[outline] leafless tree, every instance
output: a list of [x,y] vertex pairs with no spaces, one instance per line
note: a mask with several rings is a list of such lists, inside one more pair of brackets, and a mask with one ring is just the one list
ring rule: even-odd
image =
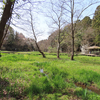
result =
[[42,54],[43,58],[46,58],[45,54],[43,52],[40,48],[38,44],[38,39],[40,34],[41,36],[42,32],[38,32],[37,28],[39,28],[38,19],[38,15],[37,17],[38,13],[37,15],[38,11],[37,12],[38,8],[35,3],[34,5],[30,0],[30,2],[27,6],[27,8],[21,16],[23,16],[19,19],[21,19],[20,22],[18,21],[20,23],[20,27],[22,27],[27,33],[29,37],[32,36],[30,37],[34,39],[33,43],[34,41],[36,46],[36,47],[38,51]]
[[36,34],[33,21],[35,20],[33,20],[32,9],[30,9],[30,23],[32,30],[32,31],[34,38],[36,46],[39,52],[42,54],[43,58],[46,58],[45,54],[43,53],[38,44]]
[[64,9],[63,5],[64,7],[64,2],[61,1],[63,0],[58,0],[57,2],[52,0],[50,0],[50,7],[46,16],[52,20],[49,21],[52,21],[52,25],[50,26],[55,26],[51,28],[55,29],[56,27],[57,33],[57,58],[59,59],[60,58],[59,53],[60,55],[60,45],[64,37],[64,34],[62,33],[62,29],[64,26],[66,22],[65,19],[65,15],[64,12],[65,14]]

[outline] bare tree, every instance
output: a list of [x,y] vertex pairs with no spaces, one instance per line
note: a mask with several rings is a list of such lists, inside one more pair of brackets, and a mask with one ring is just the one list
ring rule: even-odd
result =
[[37,28],[39,28],[38,19],[38,14],[36,13],[40,13],[38,11],[38,7],[37,6],[39,2],[36,4],[35,4],[30,1],[26,7],[27,9],[24,11],[25,12],[20,15],[23,16],[19,19],[21,19],[20,22],[18,21],[20,23],[20,27],[26,31],[24,32],[30,33],[28,35],[29,37],[32,36],[30,37],[34,39],[33,43],[34,41],[36,46],[36,47],[38,51],[42,54],[43,58],[46,58],[45,54],[43,52],[40,48],[38,44],[38,39],[40,34],[41,36],[42,32],[43,31],[39,32],[38,32]]
[[61,0],[57,1],[57,2],[50,0],[50,5],[51,3],[49,10],[51,11],[48,11],[48,14],[46,16],[51,19],[52,23],[52,27],[53,25],[55,26],[51,28],[55,28],[56,26],[57,34],[57,58],[59,59],[60,58],[59,53],[60,55],[60,45],[63,39],[64,35],[62,32],[62,28],[63,28],[66,22],[65,19],[65,15],[64,12],[65,14],[64,9],[63,5],[64,7],[64,2],[61,2]]
[[[0,22],[0,51],[1,49],[1,47],[4,39],[6,35],[10,24],[12,13],[14,6],[15,0],[11,1],[12,0],[6,0],[5,8],[4,9]],[[8,25],[7,28],[6,25],[8,21]],[[0,53],[0,58],[1,56],[1,52]],[[5,28],[6,26],[6,29],[6,31]],[[5,31],[4,33],[4,29]]]
[[32,10],[30,8],[30,20],[31,18],[30,23],[32,30],[32,31],[34,38],[36,46],[39,52],[42,54],[43,58],[46,58],[45,54],[43,53],[38,44],[36,34],[33,22],[34,20],[33,19]]

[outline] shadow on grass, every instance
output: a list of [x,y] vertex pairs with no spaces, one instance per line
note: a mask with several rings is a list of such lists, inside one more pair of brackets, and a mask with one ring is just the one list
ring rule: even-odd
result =
[[9,86],[9,81],[5,79],[0,78],[0,98],[4,96],[6,96],[6,91],[4,91],[5,88]]
[[21,94],[20,91],[16,91],[16,87],[10,86],[10,84],[8,80],[4,79],[1,79],[0,77],[0,100],[24,100],[22,99],[26,97],[26,96],[24,92],[22,90]]
[[10,85],[10,83],[7,79],[3,78],[4,79],[0,78],[0,100],[9,100],[7,99],[12,100],[19,100],[24,97],[26,96],[22,91],[20,94],[20,91],[16,91],[16,87]]

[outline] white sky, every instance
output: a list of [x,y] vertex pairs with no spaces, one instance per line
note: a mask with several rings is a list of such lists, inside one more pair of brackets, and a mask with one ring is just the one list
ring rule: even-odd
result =
[[[34,11],[33,16],[34,14],[33,18],[34,16],[36,20],[35,19],[36,24],[35,25],[36,29],[35,27],[36,33],[37,34],[39,35],[37,37],[38,41],[45,39],[49,38],[48,37],[49,30],[50,30],[47,24],[46,25],[46,20],[44,19],[48,19],[43,15],[44,14],[39,12],[42,12],[36,8],[38,7],[35,7],[35,9],[33,8],[34,9],[33,13]],[[24,34],[26,37],[33,38],[33,34],[31,32],[31,27],[30,27],[27,25],[21,25],[20,22],[21,22],[20,19],[15,19],[19,22],[16,22],[14,19],[13,21],[16,25],[25,29],[26,30],[28,30],[28,32],[16,27],[12,25],[11,25],[15,30],[16,31],[17,31]],[[18,11],[22,13],[24,13],[20,15],[23,16],[23,20],[24,19],[27,20],[25,19],[30,20],[30,16],[27,14],[29,13],[23,12],[20,10]],[[28,9],[27,8],[29,9],[29,5],[27,6],[27,5],[22,8]],[[41,5],[39,3],[38,8],[40,7],[41,9]],[[34,5],[37,6],[37,4]],[[40,0],[42,1],[44,0]],[[37,13],[38,11],[39,13]]]
[[[47,39],[50,34],[50,32],[53,30],[50,28],[51,27],[47,25],[48,20],[50,23],[50,19],[46,17],[44,17],[46,16],[41,13],[37,13],[35,17],[37,18],[38,25],[37,23],[36,27],[38,32],[36,33],[41,32],[42,34],[42,35],[38,37],[38,41],[45,39]],[[89,16],[89,15],[94,13],[98,5],[100,5],[100,3],[99,3],[97,4],[96,4],[92,6],[83,13],[80,19],[84,18],[85,16]],[[23,30],[16,27],[12,25],[11,25],[14,29],[14,30],[24,34],[26,37],[32,37],[30,38],[34,37],[32,35],[31,36],[29,31],[27,32],[26,32]],[[47,11],[45,10],[48,8],[45,8],[46,4],[46,1],[44,4],[40,4],[39,7],[44,9],[41,10]],[[21,27],[22,25],[24,29],[28,30],[29,28],[26,26],[23,25],[25,24],[21,25]],[[20,26],[18,21],[17,23],[15,24]],[[86,1],[84,5],[84,7],[87,3],[86,4],[87,0],[84,1]],[[92,20],[93,16],[94,15],[90,16]],[[0,8],[2,6],[1,2],[0,4]],[[14,19],[13,22],[15,23]],[[19,21],[21,20],[19,19],[18,19]],[[75,0],[77,1],[79,0]],[[1,13],[1,9],[0,11]],[[27,17],[27,14],[26,15]]]

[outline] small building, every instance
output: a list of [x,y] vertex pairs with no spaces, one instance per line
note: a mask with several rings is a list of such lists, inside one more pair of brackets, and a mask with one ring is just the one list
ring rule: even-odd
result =
[[87,50],[89,51],[88,54],[85,55],[88,55],[92,56],[92,55],[96,56],[100,56],[100,47],[96,46],[90,46],[92,47],[88,47]]

